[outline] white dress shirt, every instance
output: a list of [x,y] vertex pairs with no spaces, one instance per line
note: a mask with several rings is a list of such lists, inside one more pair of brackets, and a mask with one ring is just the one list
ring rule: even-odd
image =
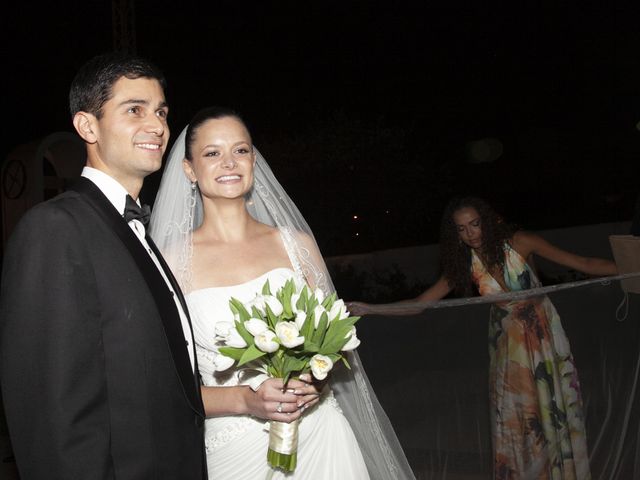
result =
[[[166,274],[145,238],[146,231],[144,226],[139,220],[135,219],[128,222],[128,224],[148,253],[164,279],[172,295],[180,316],[184,336],[192,367],[195,368],[194,355],[194,343],[191,329],[187,317],[177,296]],[[113,205],[120,214],[124,215],[126,200],[128,193],[124,187],[117,181],[107,174],[97,169],[85,166],[81,175],[94,183],[102,192]],[[135,200],[138,204],[140,200]]]

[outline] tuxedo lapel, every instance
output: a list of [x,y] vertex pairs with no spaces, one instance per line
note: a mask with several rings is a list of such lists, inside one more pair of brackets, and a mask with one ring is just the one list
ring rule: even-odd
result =
[[[198,386],[185,344],[184,335],[179,315],[175,303],[163,277],[142,244],[122,217],[95,184],[82,176],[71,188],[81,194],[122,241],[131,254],[151,292],[160,315],[165,333],[184,392],[192,407],[198,414],[202,414],[202,404],[198,392]],[[157,249],[156,254],[168,277],[174,282],[173,278]],[[184,308],[184,300],[179,289],[173,288],[179,296]]]
[[184,296],[180,287],[171,270],[165,261],[158,248],[155,244],[150,236],[146,235],[146,239],[150,247],[154,252],[167,276],[172,286],[173,290],[177,296],[190,326],[192,335],[190,344],[194,351],[194,357],[195,367],[194,371],[197,385],[199,385],[199,377],[197,361],[197,356],[195,350],[195,341],[193,337],[193,331],[190,316]]
[[158,248],[153,241],[150,235],[146,234],[145,238],[158,259],[170,282],[174,291],[177,295],[184,312],[186,315],[191,327],[191,321],[187,306],[186,301],[183,294],[181,289],[170,268],[166,263],[161,253]]

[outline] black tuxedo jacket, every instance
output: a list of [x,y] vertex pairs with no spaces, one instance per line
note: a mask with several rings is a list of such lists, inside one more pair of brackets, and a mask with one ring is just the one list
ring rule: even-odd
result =
[[[5,254],[1,290],[0,345],[0,378],[9,431],[21,480],[40,479],[145,479],[187,480],[207,478],[203,442],[204,415],[197,374],[191,366],[177,308],[162,276],[134,233],[101,191],[90,181],[82,177],[71,190],[30,210],[15,229]],[[184,298],[165,264],[165,269],[184,305]]]

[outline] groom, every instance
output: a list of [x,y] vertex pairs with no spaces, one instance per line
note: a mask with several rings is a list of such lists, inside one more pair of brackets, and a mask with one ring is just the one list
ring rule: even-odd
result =
[[206,479],[203,439],[204,412],[200,394],[192,332],[182,294],[168,268],[145,231],[146,219],[137,199],[145,177],[159,169],[169,137],[163,75],[145,59],[109,53],[92,59],[79,70],[71,86],[70,105],[74,128],[86,143],[87,163],[77,184],[70,190],[28,211],[14,232],[5,253],[0,302],[0,380],[11,440],[21,480],[42,479]]

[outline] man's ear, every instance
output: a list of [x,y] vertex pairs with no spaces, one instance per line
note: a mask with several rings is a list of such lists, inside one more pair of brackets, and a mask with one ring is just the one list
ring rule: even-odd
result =
[[192,166],[191,161],[185,158],[183,161],[182,166],[183,164],[183,169],[186,175],[190,182],[197,182],[197,179],[193,170]]
[[90,144],[96,143],[97,139],[95,132],[95,116],[86,112],[77,112],[73,118],[73,124],[76,130],[83,140]]

